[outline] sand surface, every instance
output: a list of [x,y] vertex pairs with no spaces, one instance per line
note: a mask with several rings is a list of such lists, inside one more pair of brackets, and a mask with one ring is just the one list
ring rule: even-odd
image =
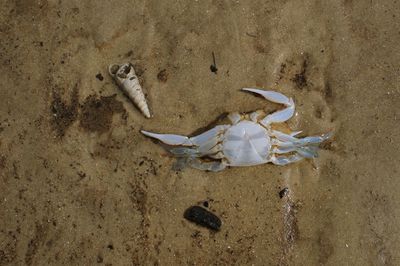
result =
[[[400,208],[395,206],[400,200],[400,86],[400,2],[387,0],[299,1],[231,1],[215,0],[193,1],[127,0],[111,1],[1,0],[0,12],[0,265],[366,265],[400,265]],[[288,124],[294,130],[303,130],[303,136],[335,131],[334,140],[323,145],[319,158],[281,167],[269,164],[252,167],[232,168],[219,173],[204,172],[189,168],[179,171],[172,170],[173,160],[164,149],[139,133],[139,129],[188,135],[206,126],[223,113],[235,111],[246,112],[266,107],[268,111],[278,110],[279,106],[240,91],[241,87],[259,87],[277,90],[295,99],[297,114]],[[154,118],[146,119],[116,87],[107,72],[108,64],[128,61],[134,64],[147,95]],[[186,207],[209,202],[209,209],[220,217],[223,223],[220,232],[215,233],[187,221],[182,217]],[[213,51],[216,57],[218,74],[210,72]],[[286,186],[290,192],[281,199],[278,193]]]

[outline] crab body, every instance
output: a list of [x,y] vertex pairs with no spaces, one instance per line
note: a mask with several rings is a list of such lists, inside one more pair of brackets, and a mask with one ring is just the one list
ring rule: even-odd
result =
[[266,162],[271,149],[271,142],[267,130],[259,124],[251,121],[244,120],[231,127],[226,131],[222,145],[222,151],[226,158],[230,163],[231,166],[247,166],[261,164]]
[[246,115],[242,115],[238,113],[231,113],[228,117],[232,123],[228,125],[219,125],[199,135],[190,138],[185,136],[170,134],[159,134],[141,130],[144,135],[157,139],[171,147],[169,151],[179,159],[178,162],[189,165],[197,169],[213,171],[219,171],[224,169],[228,166],[249,166],[262,164],[270,162],[277,165],[284,165],[298,161],[304,158],[312,158],[317,156],[318,145],[330,137],[331,133],[318,136],[299,138],[295,136],[301,132],[291,132],[288,134],[274,129],[273,125],[279,123],[283,123],[292,117],[294,113],[294,104],[293,100],[278,92],[248,88],[244,88],[243,90],[259,94],[273,102],[283,104],[287,108],[265,116],[263,111],[257,111]]

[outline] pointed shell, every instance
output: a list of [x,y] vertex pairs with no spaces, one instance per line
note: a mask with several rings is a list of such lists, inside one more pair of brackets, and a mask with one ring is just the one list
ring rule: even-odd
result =
[[109,65],[109,74],[113,77],[117,84],[120,88],[140,110],[146,118],[150,118],[151,116],[148,105],[138,78],[135,73],[133,66],[129,63],[125,63],[120,65],[115,64]]

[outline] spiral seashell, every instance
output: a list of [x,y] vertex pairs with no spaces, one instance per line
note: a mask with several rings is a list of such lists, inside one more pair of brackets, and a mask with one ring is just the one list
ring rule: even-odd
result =
[[150,118],[151,116],[148,105],[138,78],[135,73],[135,71],[132,64],[128,63],[125,63],[120,65],[115,64],[109,65],[109,73],[113,78],[116,82],[119,87],[140,110],[146,118]]

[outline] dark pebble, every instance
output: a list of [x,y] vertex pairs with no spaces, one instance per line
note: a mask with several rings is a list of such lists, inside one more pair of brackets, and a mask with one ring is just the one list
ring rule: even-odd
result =
[[212,230],[219,231],[219,230],[221,226],[221,221],[216,215],[201,207],[197,206],[192,206],[187,209],[184,214],[184,218],[201,226],[208,228]]
[[215,73],[216,74],[217,74],[218,68],[214,65],[210,65],[210,68],[211,72]]
[[279,197],[282,198],[288,194],[289,190],[287,187],[283,188],[279,193]]
[[166,69],[164,69],[160,71],[157,75],[158,80],[165,83],[168,79],[168,73]]
[[103,81],[104,78],[101,73],[98,73],[96,76],[97,79],[101,81]]
[[203,204],[204,207],[208,208],[209,206],[209,202],[208,201],[204,201]]

